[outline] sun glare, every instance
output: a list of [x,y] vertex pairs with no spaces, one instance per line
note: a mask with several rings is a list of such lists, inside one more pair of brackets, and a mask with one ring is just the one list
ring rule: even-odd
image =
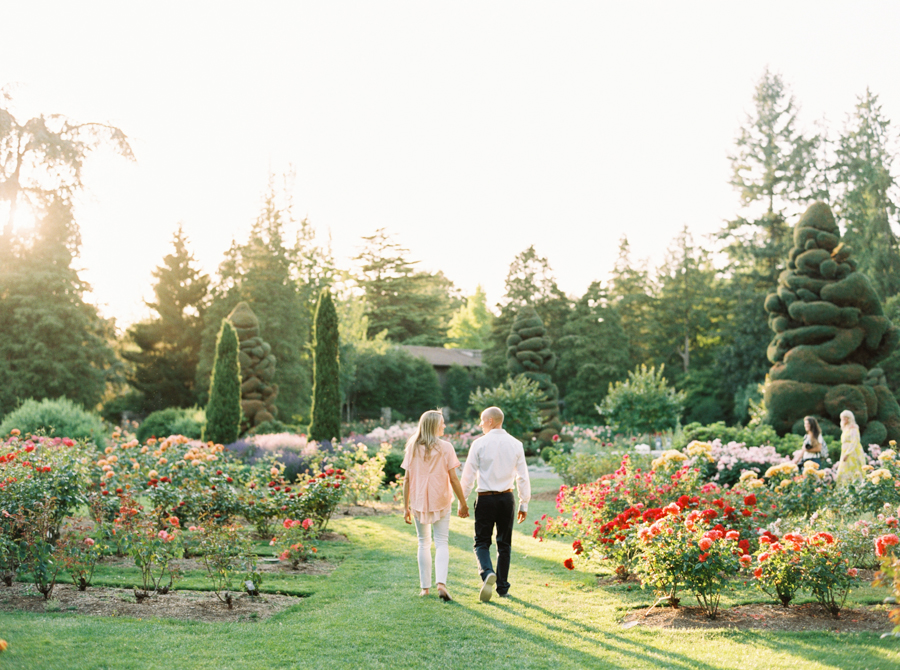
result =
[[[17,207],[14,219],[12,223],[12,228],[14,232],[19,233],[33,229],[36,223],[36,220],[32,211],[26,204],[20,202]],[[9,202],[5,201],[0,201],[0,230],[5,229],[9,221],[10,210],[11,206]]]

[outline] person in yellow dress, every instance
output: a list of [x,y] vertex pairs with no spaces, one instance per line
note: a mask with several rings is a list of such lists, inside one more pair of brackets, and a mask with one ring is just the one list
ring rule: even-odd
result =
[[863,481],[863,466],[866,460],[860,440],[859,427],[852,412],[845,409],[840,415],[842,432],[841,437],[841,455],[837,466],[836,485],[846,485]]

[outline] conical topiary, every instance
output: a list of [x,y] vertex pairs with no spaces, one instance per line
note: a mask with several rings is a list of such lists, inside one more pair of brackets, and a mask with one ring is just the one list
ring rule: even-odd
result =
[[808,415],[816,416],[825,433],[837,434],[840,411],[851,410],[861,428],[863,445],[900,439],[900,406],[887,387],[884,373],[876,364],[891,353],[897,344],[900,332],[883,313],[877,294],[866,276],[857,270],[851,249],[840,242],[840,232],[830,209],[825,203],[816,202],[807,209],[794,229],[794,245],[790,252],[788,267],[780,276],[777,292],[768,295],[765,304],[770,326],[776,334],[768,347],[768,358],[773,363],[765,390],[767,421],[781,434],[803,432],[803,418]]
[[559,434],[562,427],[559,412],[559,392],[550,375],[556,364],[556,357],[550,348],[551,340],[546,334],[546,329],[533,307],[526,305],[520,309],[512,325],[510,334],[507,339],[507,363],[509,371],[514,375],[522,375],[537,382],[545,398],[539,405],[541,420],[541,428],[537,435],[540,441],[549,443],[554,435]]
[[312,418],[308,429],[310,439],[319,441],[340,439],[340,411],[341,403],[340,394],[339,339],[338,318],[329,289],[325,288],[321,292],[316,310],[313,337],[314,342],[313,385],[311,414]]
[[238,440],[241,418],[241,392],[238,336],[232,324],[226,319],[222,323],[217,339],[216,353],[210,385],[209,400],[206,409],[206,424],[203,431],[203,440],[221,444],[229,444]]

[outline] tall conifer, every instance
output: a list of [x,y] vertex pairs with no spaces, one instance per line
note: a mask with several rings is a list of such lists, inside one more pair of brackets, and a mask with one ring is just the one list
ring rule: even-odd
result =
[[216,345],[216,353],[210,385],[209,402],[206,408],[206,425],[203,432],[203,440],[221,444],[229,444],[237,441],[241,418],[241,403],[239,349],[239,343],[237,333],[229,321],[223,319]]
[[329,289],[325,288],[321,292],[316,311],[314,326],[314,347],[312,408],[311,409],[312,420],[308,430],[311,439],[318,441],[340,439],[340,417],[341,407],[338,317]]

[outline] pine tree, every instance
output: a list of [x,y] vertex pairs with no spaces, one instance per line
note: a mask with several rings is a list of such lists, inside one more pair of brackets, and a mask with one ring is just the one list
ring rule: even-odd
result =
[[72,266],[80,245],[80,235],[69,200],[57,196],[49,201],[30,239],[3,240],[9,261],[0,265],[0,415],[10,411],[20,402],[29,398],[39,399],[66,397],[91,409],[101,400],[108,378],[115,370],[115,355],[109,343],[112,337],[112,324],[102,319],[94,306],[84,302],[84,294],[91,289]]
[[410,252],[394,240],[382,227],[372,235],[363,238],[364,247],[354,259],[360,267],[355,279],[365,295],[370,338],[385,330],[390,341],[412,345],[441,346],[447,342],[447,331],[454,312],[461,301],[453,284],[440,272],[433,273],[416,271],[414,267],[419,262],[408,260]]
[[153,320],[135,324],[128,330],[128,336],[139,350],[124,350],[121,356],[135,365],[133,371],[128,377],[128,382],[141,396],[141,411],[150,412],[169,407],[190,407],[198,402],[198,395],[195,389],[196,372],[202,339],[203,317],[206,310],[210,278],[195,267],[195,260],[187,246],[188,241],[180,225],[173,236],[173,250],[153,272],[157,282],[154,288],[156,301],[145,303],[159,315]]
[[847,228],[843,239],[854,249],[854,257],[859,261],[859,269],[867,275],[883,300],[900,292],[900,242],[891,225],[897,223],[900,208],[893,198],[896,182],[891,172],[894,155],[891,150],[891,134],[890,121],[884,115],[877,96],[867,89],[865,95],[859,98],[854,114],[850,117],[838,142],[837,155],[837,184],[842,190],[836,207]]
[[609,385],[626,377],[631,367],[627,341],[618,312],[609,299],[607,292],[600,282],[593,282],[582,298],[577,301],[569,317],[557,346],[559,354],[558,371],[565,384],[560,388],[565,400],[565,412],[568,419],[593,423],[599,420],[595,407],[606,395]]
[[209,391],[209,401],[206,407],[206,423],[203,433],[203,440],[221,444],[229,444],[238,440],[241,418],[241,379],[239,357],[239,343],[237,333],[229,321],[223,319],[216,343],[216,354]]
[[314,346],[313,387],[311,413],[312,420],[308,430],[310,439],[321,441],[340,439],[340,427],[341,404],[338,317],[330,292],[327,288],[322,290],[315,315],[314,334]]
[[620,240],[617,258],[610,276],[609,287],[609,298],[620,316],[622,328],[625,334],[630,359],[629,370],[639,364],[654,361],[654,346],[653,341],[655,326],[653,315],[656,289],[649,274],[646,261],[637,266],[631,256],[631,249],[626,235]]

